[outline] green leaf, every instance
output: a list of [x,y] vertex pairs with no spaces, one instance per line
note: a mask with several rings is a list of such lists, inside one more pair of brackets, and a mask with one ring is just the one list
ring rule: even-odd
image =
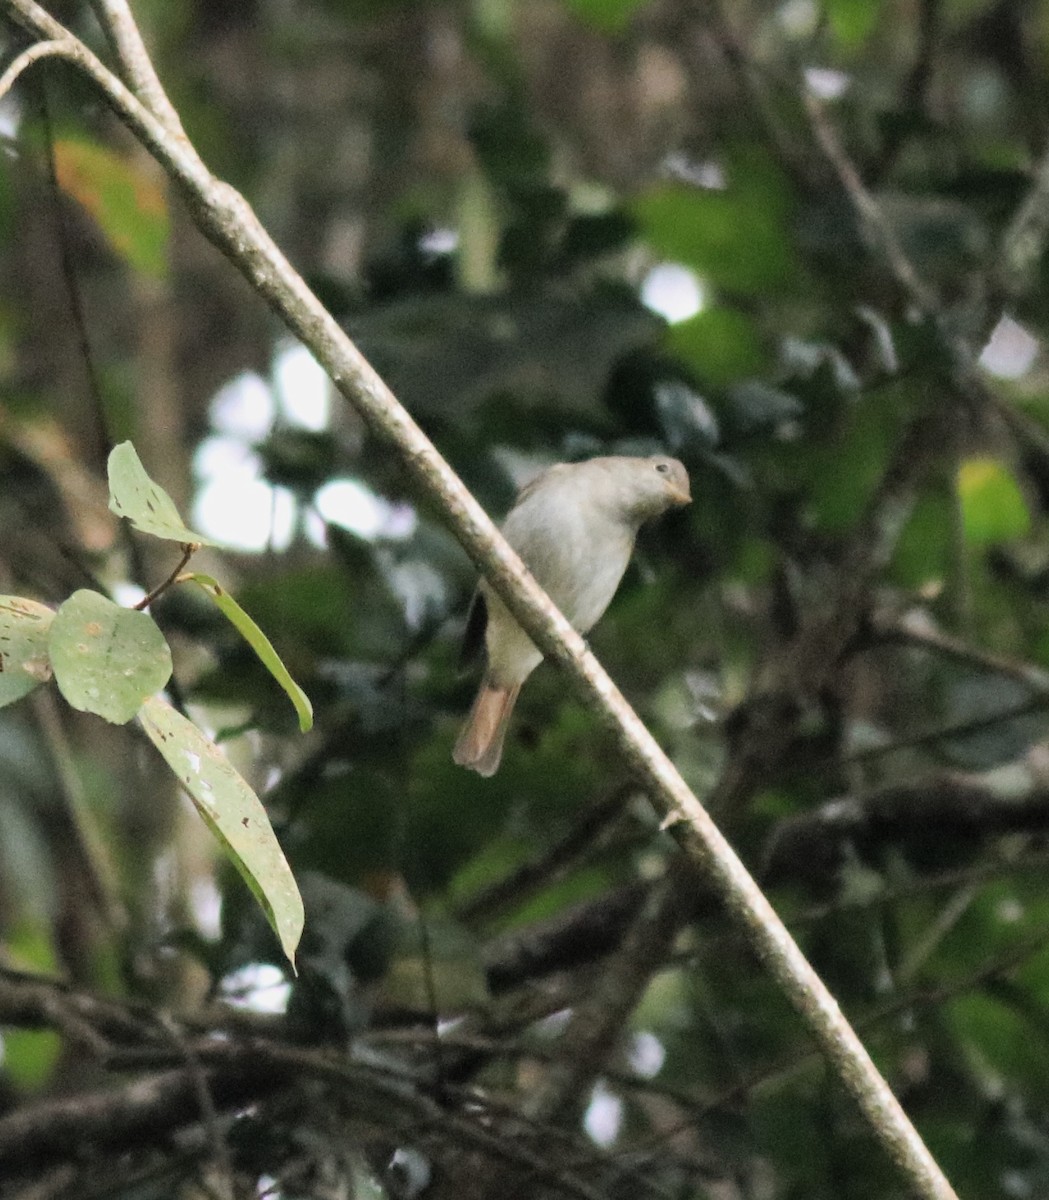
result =
[[30,692],[39,684],[51,679],[52,669],[48,653],[48,634],[55,612],[46,606],[25,598],[10,596],[0,596],[0,707],[14,702]]
[[568,7],[589,25],[606,33],[615,33],[624,29],[634,14],[646,4],[649,0],[566,0]]
[[750,318],[735,309],[713,307],[671,327],[666,334],[669,348],[685,361],[703,383],[713,386],[724,386],[746,377],[760,374],[768,362],[759,334]]
[[137,530],[163,539],[191,545],[217,544],[184,525],[174,503],[166,492],[149,477],[130,441],[125,441],[114,448],[110,454],[107,465],[110,495],[109,508],[118,516],[127,518]]
[[660,184],[640,196],[632,208],[642,236],[663,259],[693,266],[700,275],[729,293],[742,294],[783,291],[796,279],[797,267],[790,226],[792,199],[787,179],[762,155],[743,148],[725,158],[726,187],[704,189],[682,183]]
[[204,820],[257,899],[292,965],[304,924],[303,903],[293,875],[259,798],[209,738],[157,696],[143,703],[139,715],[142,726],[187,791]]
[[898,539],[892,562],[892,580],[911,591],[930,590],[935,595],[949,577],[951,568],[951,530],[953,505],[946,488],[920,497]]
[[166,641],[150,614],[121,607],[97,592],[80,589],[61,605],[50,626],[49,651],[55,678],[63,697],[77,710],[94,713],[115,724],[127,723],[137,713],[144,700],[164,687],[172,671],[171,655]]
[[155,278],[162,278],[168,273],[167,251],[170,229],[170,220],[165,193],[153,164],[144,159],[125,160],[104,146],[80,140],[58,139],[53,146],[58,185],[92,216],[115,251],[136,270]]
[[984,457],[968,459],[959,465],[956,483],[961,509],[963,529],[967,540],[975,545],[986,545],[1024,536],[1030,528],[1030,513],[1018,483],[1008,468],[996,460]]
[[4,1030],[4,1074],[20,1093],[35,1093],[41,1091],[52,1077],[62,1052],[62,1039],[54,1030],[12,1029]]
[[186,577],[201,587],[249,644],[265,667],[290,698],[297,712],[301,732],[307,732],[313,726],[313,710],[309,698],[292,677],[267,637],[252,619],[224,588],[211,576],[200,573],[192,573]]
[[824,6],[833,35],[842,45],[848,48],[858,47],[867,40],[877,27],[883,8],[882,0],[824,0]]

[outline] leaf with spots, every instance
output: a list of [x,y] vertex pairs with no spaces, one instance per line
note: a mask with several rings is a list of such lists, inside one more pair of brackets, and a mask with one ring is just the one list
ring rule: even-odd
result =
[[227,855],[256,897],[292,965],[304,923],[303,905],[296,883],[259,798],[224,756],[221,750],[192,723],[157,696],[144,702],[138,715],[144,729],[192,799],[195,806]]
[[93,713],[120,725],[133,719],[145,699],[161,690],[170,678],[172,667],[170,649],[150,614],[121,607],[99,593],[86,589],[77,591],[59,607],[50,626],[48,650],[56,681],[63,696],[77,710]]
[[194,573],[185,577],[201,587],[252,648],[262,663],[289,697],[296,710],[301,731],[306,732],[313,726],[313,710],[309,698],[292,677],[270,641],[254,621],[224,588],[211,576],[200,573]]
[[14,596],[0,596],[0,707],[16,701],[53,676],[48,651],[48,635],[55,611],[34,601]]
[[116,515],[127,518],[138,531],[185,545],[216,544],[211,540],[190,529],[184,524],[174,503],[168,494],[150,478],[130,440],[116,446],[109,455],[107,467],[110,494],[109,507]]

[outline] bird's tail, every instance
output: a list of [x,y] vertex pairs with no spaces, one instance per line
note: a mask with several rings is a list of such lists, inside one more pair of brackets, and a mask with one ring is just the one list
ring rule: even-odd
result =
[[482,682],[469,715],[456,742],[453,752],[453,762],[475,771],[486,778],[495,774],[500,762],[507,727],[522,684],[505,687],[495,684],[487,674]]

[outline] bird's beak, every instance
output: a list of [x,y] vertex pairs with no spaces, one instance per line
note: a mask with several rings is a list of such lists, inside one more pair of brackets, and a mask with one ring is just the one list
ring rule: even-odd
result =
[[692,498],[687,481],[684,486],[669,486],[668,490],[674,506],[682,507],[691,504]]

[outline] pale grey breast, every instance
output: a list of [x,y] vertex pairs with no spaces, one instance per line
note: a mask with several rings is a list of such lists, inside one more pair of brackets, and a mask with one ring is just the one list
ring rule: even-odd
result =
[[575,628],[587,632],[602,615],[614,595],[632,553],[635,530],[618,516],[590,507],[585,521],[579,504],[583,473],[577,467],[550,471],[542,487],[529,492],[510,513],[504,527],[505,535],[540,583]]

